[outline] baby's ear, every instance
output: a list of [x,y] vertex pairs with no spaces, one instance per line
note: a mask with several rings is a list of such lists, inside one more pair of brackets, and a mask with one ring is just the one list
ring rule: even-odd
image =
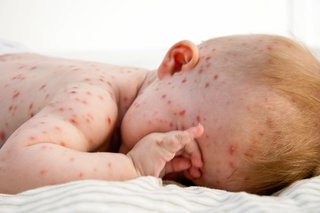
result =
[[197,46],[193,43],[189,41],[184,40],[177,43],[170,48],[158,69],[158,75],[159,79],[161,79],[166,76],[170,76],[174,74],[176,72],[183,71],[187,71],[192,69],[195,67],[199,60],[199,51]]

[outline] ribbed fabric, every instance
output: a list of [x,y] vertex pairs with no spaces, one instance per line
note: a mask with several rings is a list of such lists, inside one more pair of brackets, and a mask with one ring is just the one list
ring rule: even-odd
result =
[[152,177],[142,177],[131,181],[119,182],[90,180],[78,181],[60,185],[43,187],[31,190],[15,195],[8,195],[0,194],[0,213],[23,212],[115,212],[232,212],[236,213],[265,212],[320,212],[320,177],[299,181],[293,184],[280,192],[275,196],[259,196],[250,194],[243,192],[235,193],[201,187],[183,187],[173,184],[164,185],[160,179]]

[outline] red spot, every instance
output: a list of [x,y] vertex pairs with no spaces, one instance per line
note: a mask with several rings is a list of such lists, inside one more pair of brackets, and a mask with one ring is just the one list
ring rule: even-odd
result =
[[253,158],[254,156],[250,150],[249,150],[245,152],[244,155],[249,158]]
[[45,84],[43,85],[38,89],[40,90],[44,89],[47,85]]
[[113,86],[112,85],[108,80],[107,83],[109,86]]
[[47,146],[46,145],[42,145],[41,148],[41,150],[43,150],[47,149]]
[[72,118],[68,120],[74,125],[77,126],[78,124],[78,122],[74,119],[76,118]]
[[104,120],[110,125],[111,125],[111,119],[112,118],[108,117]]
[[208,88],[210,84],[208,82],[205,84],[205,88]]
[[39,174],[42,176],[46,175],[47,173],[47,171],[43,169],[44,170],[40,170]]
[[185,78],[180,82],[183,83],[187,82],[187,79]]
[[33,70],[37,68],[37,66],[33,66],[29,69],[32,70]]
[[271,119],[267,119],[266,124],[269,128],[273,128],[273,123]]
[[79,174],[79,178],[83,178],[84,174],[85,173],[81,172]]
[[271,65],[274,64],[273,60],[272,59],[268,59],[267,63]]
[[162,99],[166,98],[166,95],[165,94],[161,96]]
[[199,115],[197,115],[196,118],[197,122],[201,122],[199,121],[201,120]]
[[10,110],[8,111],[12,111],[14,107],[13,105],[10,105],[8,109]]
[[66,145],[66,143],[62,140],[61,142],[60,140],[60,145],[65,147]]
[[1,131],[0,132],[0,140],[4,141],[6,138],[5,132]]
[[186,112],[186,110],[183,110],[179,112],[180,117],[181,116],[184,116]]
[[215,80],[216,80],[220,77],[218,75],[214,75],[213,78]]
[[234,154],[236,151],[236,146],[232,144],[229,146],[229,147],[228,151],[230,155],[234,155]]
[[17,98],[20,94],[20,92],[19,91],[15,91],[12,97],[13,99]]
[[92,145],[93,143],[94,145],[94,141],[91,139],[90,138],[88,142],[90,142],[88,143]]
[[250,179],[250,177],[246,176],[244,177],[244,181],[249,181]]
[[36,140],[36,137],[35,136],[31,136],[30,135],[29,140],[34,141]]

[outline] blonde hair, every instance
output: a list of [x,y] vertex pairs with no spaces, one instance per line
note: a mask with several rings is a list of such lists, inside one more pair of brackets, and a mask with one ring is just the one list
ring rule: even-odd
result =
[[[266,52],[265,62],[259,66],[259,71],[255,80],[260,83],[268,86],[276,93],[282,96],[290,102],[295,108],[297,113],[289,117],[281,117],[275,127],[268,133],[263,141],[253,148],[253,152],[260,153],[253,158],[243,157],[247,164],[247,169],[240,171],[251,177],[243,180],[244,190],[250,192],[260,194],[269,194],[282,188],[297,180],[319,175],[320,171],[320,67],[319,62],[307,49],[293,41],[283,37],[277,36],[271,36],[271,41]],[[235,183],[238,175],[233,175],[232,179]]]

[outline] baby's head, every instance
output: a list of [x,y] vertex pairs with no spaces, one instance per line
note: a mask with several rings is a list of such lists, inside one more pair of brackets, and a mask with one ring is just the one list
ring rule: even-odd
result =
[[266,194],[279,189],[297,180],[318,174],[320,166],[320,118],[319,114],[320,104],[320,66],[318,61],[305,49],[292,41],[279,36],[257,35],[224,37],[206,41],[198,46],[186,41],[179,42],[169,50],[157,72],[151,73],[138,96],[123,119],[122,128],[123,143],[130,148],[134,143],[150,132],[163,132],[179,129],[184,129],[200,123],[204,126],[204,133],[202,137],[197,139],[204,163],[201,177],[193,180],[194,184],[234,191],[246,191],[261,194]]

